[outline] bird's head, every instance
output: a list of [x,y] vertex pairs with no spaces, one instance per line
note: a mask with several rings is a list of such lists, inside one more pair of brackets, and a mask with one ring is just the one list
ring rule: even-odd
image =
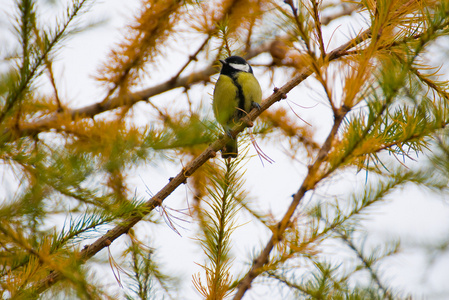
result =
[[222,67],[221,73],[227,75],[231,75],[235,73],[242,72],[253,73],[253,71],[251,67],[246,60],[239,56],[230,56],[224,60],[220,60],[223,66]]

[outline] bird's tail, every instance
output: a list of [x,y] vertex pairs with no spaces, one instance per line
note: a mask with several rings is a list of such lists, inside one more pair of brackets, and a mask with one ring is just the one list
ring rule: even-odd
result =
[[225,146],[222,150],[222,157],[223,159],[230,158],[236,158],[238,154],[238,151],[237,138],[231,138],[230,140]]

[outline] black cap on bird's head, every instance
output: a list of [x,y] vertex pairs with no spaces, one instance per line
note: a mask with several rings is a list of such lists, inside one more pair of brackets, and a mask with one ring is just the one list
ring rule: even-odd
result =
[[253,73],[253,71],[251,67],[246,61],[246,60],[239,56],[231,56],[223,60],[219,60],[222,64],[221,74],[227,75],[231,75],[235,73],[242,72]]

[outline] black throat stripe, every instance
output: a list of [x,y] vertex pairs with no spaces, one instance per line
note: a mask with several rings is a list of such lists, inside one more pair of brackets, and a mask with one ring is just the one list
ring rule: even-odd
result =
[[238,108],[234,114],[234,115],[237,120],[241,118],[245,115],[245,99],[243,91],[243,89],[239,83],[237,82],[237,78],[236,76],[232,76],[232,79],[234,83],[238,89],[238,96],[239,100],[238,104]]

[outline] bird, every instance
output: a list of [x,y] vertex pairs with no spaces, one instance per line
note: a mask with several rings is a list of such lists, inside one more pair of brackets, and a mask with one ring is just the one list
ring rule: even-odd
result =
[[222,65],[220,75],[215,85],[212,104],[215,117],[217,121],[223,128],[225,132],[231,139],[224,147],[221,151],[223,159],[230,158],[236,158],[238,154],[237,137],[231,134],[232,127],[235,126],[242,117],[249,113],[252,108],[256,108],[260,109],[260,105],[262,98],[262,91],[259,83],[253,73],[252,67],[245,59],[239,56],[230,56],[223,60],[219,60]]

